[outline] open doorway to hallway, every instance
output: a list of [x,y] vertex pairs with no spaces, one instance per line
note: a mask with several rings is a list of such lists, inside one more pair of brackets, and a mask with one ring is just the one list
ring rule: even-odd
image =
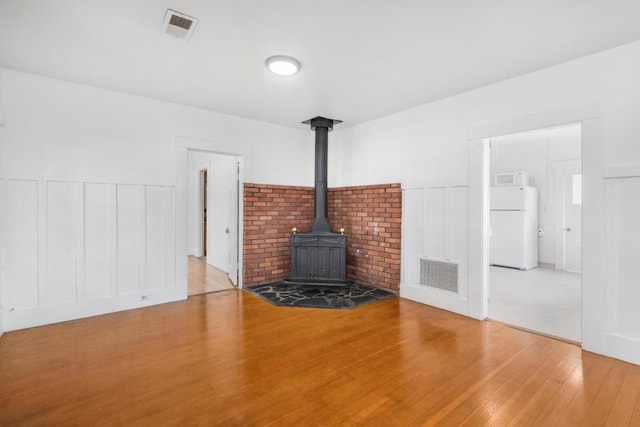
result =
[[229,289],[235,289],[237,281],[238,213],[238,159],[234,156],[189,150],[188,155],[188,290],[189,296]]
[[490,187],[485,190],[489,192],[490,207],[489,298],[488,314],[490,319],[529,330],[575,342],[581,342],[581,206],[582,202],[581,169],[581,124],[576,124],[503,136],[490,139]]

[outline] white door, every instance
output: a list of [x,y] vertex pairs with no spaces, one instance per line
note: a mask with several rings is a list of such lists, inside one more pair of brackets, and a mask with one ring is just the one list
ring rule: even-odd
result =
[[232,174],[234,182],[229,193],[230,193],[229,226],[229,261],[228,265],[229,277],[232,283],[237,286],[238,284],[238,247],[239,225],[238,217],[239,213],[239,162],[235,161],[233,163],[234,174]]
[[581,217],[582,209],[582,176],[580,167],[564,168],[563,187],[563,222],[564,244],[564,266],[567,271],[580,273],[582,269],[581,264],[581,251],[582,245],[581,241],[582,231]]

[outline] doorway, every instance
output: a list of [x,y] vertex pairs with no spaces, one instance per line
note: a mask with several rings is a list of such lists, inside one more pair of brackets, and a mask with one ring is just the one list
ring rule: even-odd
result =
[[188,270],[188,296],[231,289],[235,289],[238,279],[238,237],[239,231],[238,222],[239,160],[236,156],[200,151],[188,150],[188,159],[188,235],[189,245],[187,266]]
[[581,237],[582,233],[581,124],[575,124],[489,138],[489,183],[484,187],[489,203],[489,291],[488,318],[527,330],[575,342],[581,342]]
[[[176,225],[175,229],[176,237],[175,263],[176,289],[184,299],[188,296],[188,258],[192,253],[191,236],[195,236],[191,227],[192,219],[195,215],[191,210],[189,201],[191,196],[192,180],[199,175],[192,170],[188,159],[194,152],[198,152],[218,154],[229,156],[236,160],[236,191],[233,193],[236,199],[234,204],[237,213],[232,219],[229,256],[230,260],[228,275],[238,288],[243,288],[243,270],[239,267],[243,265],[243,229],[242,225],[244,214],[241,192],[247,176],[251,176],[252,150],[248,149],[238,142],[221,141],[180,136],[176,136],[175,140],[176,150],[176,185],[175,189]],[[211,212],[208,208],[208,229],[211,229]],[[207,179],[211,184],[211,175]]]

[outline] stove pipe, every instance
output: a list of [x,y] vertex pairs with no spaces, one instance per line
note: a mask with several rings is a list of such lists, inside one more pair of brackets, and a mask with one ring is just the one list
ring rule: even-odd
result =
[[304,124],[309,124],[311,128],[315,133],[315,215],[313,224],[311,230],[312,233],[331,233],[331,229],[327,217],[327,174],[328,152],[328,132],[333,129],[333,125],[343,122],[339,120],[330,119],[319,116],[302,122]]

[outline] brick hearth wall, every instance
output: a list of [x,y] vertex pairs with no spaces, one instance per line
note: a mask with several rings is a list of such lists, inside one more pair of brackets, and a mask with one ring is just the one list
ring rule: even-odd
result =
[[[343,226],[348,235],[347,258],[347,274],[349,279],[361,283],[366,283],[397,290],[400,282],[400,251],[402,202],[400,184],[347,187],[328,189],[328,215],[332,228],[336,232]],[[244,189],[244,285],[250,285],[275,282],[287,278],[290,271],[290,231],[295,226],[301,232],[309,232],[313,221],[313,188],[245,183]]]
[[332,228],[335,232],[343,226],[348,237],[347,252],[347,274],[350,280],[360,283],[365,283],[398,290],[400,282],[401,214],[402,216],[402,194],[400,184],[387,184],[382,185],[329,188],[328,203],[328,215]]
[[243,256],[244,260],[243,281],[245,285],[275,282],[287,278],[290,271],[290,236],[292,227],[296,226],[301,232],[310,230],[314,216],[313,207],[314,189],[306,187],[282,186],[244,183],[244,219]]

